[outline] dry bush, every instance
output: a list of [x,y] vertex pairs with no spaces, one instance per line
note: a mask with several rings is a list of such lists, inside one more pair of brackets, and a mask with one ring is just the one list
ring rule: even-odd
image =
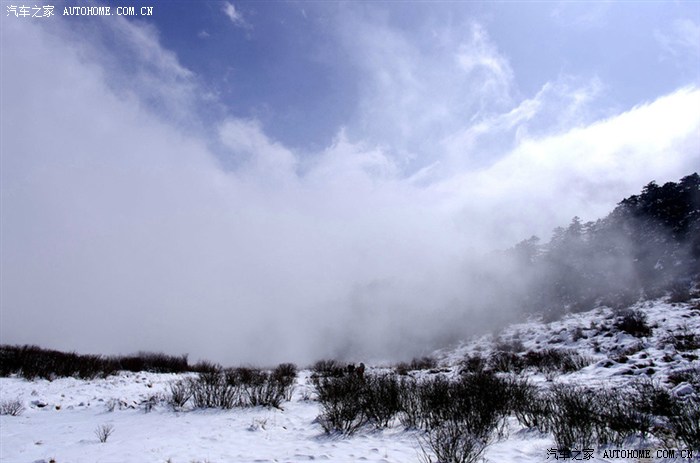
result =
[[449,420],[427,431],[424,435],[419,437],[419,443],[422,461],[426,463],[441,463],[445,462],[454,463],[472,463],[477,461],[492,441],[492,436],[486,436],[474,434],[465,423]]
[[0,402],[0,415],[18,416],[22,414],[25,409],[22,402],[18,398],[13,400],[7,400]]
[[646,314],[638,310],[630,309],[623,309],[617,313],[615,325],[616,328],[629,334],[636,337],[646,337],[651,335],[652,331],[651,327],[647,323],[647,319]]
[[114,426],[110,424],[102,424],[97,427],[94,432],[98,439],[100,443],[105,443],[108,439],[114,432]]
[[180,380],[169,384],[170,394],[167,402],[176,410],[183,408],[192,396],[192,389],[189,380]]
[[700,449],[700,398],[696,397],[688,397],[684,400],[678,399],[674,405],[674,411],[669,418],[670,428],[677,439],[690,449]]
[[526,367],[531,367],[543,373],[554,372],[558,372],[565,373],[577,371],[592,363],[592,360],[579,354],[574,351],[563,349],[550,348],[539,351],[528,351],[525,355],[524,359]]

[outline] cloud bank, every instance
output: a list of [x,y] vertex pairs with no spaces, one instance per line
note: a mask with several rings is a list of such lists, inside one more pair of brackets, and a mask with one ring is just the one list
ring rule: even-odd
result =
[[[464,283],[491,249],[508,246],[535,233],[543,236],[575,215],[594,220],[649,181],[676,180],[700,166],[700,89],[688,87],[625,111],[592,120],[589,110],[602,84],[559,76],[530,98],[517,98],[511,69],[482,26],[473,22],[464,35],[439,37],[439,54],[426,51],[390,25],[358,16],[351,19],[368,40],[346,45],[364,74],[357,114],[326,148],[316,153],[299,153],[268,137],[259,121],[222,116],[208,125],[193,119],[213,98],[148,27],[110,18],[94,41],[79,41],[70,31],[19,21],[3,23],[1,339],[3,343],[34,343],[53,348],[105,353],[160,350],[228,363],[308,362],[322,357],[341,356],[356,359],[406,358],[468,335],[478,324],[479,314],[470,310],[478,289]],[[132,45],[131,69],[98,38],[109,34]]]

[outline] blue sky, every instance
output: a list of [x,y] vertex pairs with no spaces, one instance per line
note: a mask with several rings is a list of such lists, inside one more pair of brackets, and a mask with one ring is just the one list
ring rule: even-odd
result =
[[[0,183],[0,337],[3,343],[35,343],[62,349],[108,353],[150,349],[227,362],[307,361],[352,351],[361,358],[394,358],[424,353],[435,339],[454,339],[478,324],[468,302],[479,289],[465,285],[469,270],[489,264],[488,253],[536,234],[546,240],[553,227],[567,224],[575,214],[585,221],[605,216],[621,199],[637,192],[650,181],[674,181],[700,169],[700,2],[370,2],[114,1],[109,6],[154,6],[154,16],[19,18],[6,14],[9,2],[2,0]],[[43,2],[57,9],[87,3]]]
[[[445,72],[451,72],[449,58],[467,41],[475,26],[480,27],[484,42],[508,64],[513,77],[508,89],[513,104],[536,94],[545,84],[568,79],[581,85],[597,78],[601,84],[600,112],[628,109],[698,80],[697,20],[700,15],[700,3],[696,2],[336,2],[176,2],[160,8],[153,21],[160,32],[161,45],[176,52],[182,65],[194,72],[217,93],[231,115],[261,120],[270,136],[293,146],[312,149],[327,145],[343,125],[361,132],[360,104],[366,96],[364,85],[372,85],[367,54],[398,52],[387,59],[415,59],[409,65],[419,79],[421,66],[442,65]],[[453,101],[450,106],[458,111],[470,101]],[[437,76],[425,85],[439,86],[444,82]],[[235,13],[236,21],[226,15],[227,4]],[[482,110],[504,110],[495,104]]]

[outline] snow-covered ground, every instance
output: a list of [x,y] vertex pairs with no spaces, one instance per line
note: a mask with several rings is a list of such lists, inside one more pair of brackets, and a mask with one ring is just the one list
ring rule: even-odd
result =
[[[386,430],[364,429],[352,437],[327,436],[315,421],[319,408],[308,383],[309,371],[301,371],[292,401],[284,404],[282,410],[257,407],[231,410],[199,410],[173,411],[162,399],[168,392],[168,385],[186,375],[123,372],[116,376],[86,381],[70,378],[30,381],[19,378],[0,378],[0,399],[4,401],[19,399],[26,409],[20,416],[0,416],[0,461],[22,463],[141,462],[178,463],[207,462],[297,462],[319,460],[342,462],[420,462],[420,453],[415,431],[405,431],[398,422]],[[654,332],[648,338],[639,338],[605,328],[613,325],[612,311],[604,307],[547,324],[534,321],[509,327],[497,336],[483,336],[452,349],[435,352],[444,374],[457,374],[465,355],[476,354],[487,355],[496,342],[522,344],[527,350],[551,347],[571,349],[591,358],[593,363],[579,371],[557,377],[531,373],[534,382],[565,381],[588,385],[624,383],[635,377],[646,376],[667,384],[668,375],[675,371],[700,366],[700,350],[678,352],[664,340],[670,332],[682,330],[700,335],[700,310],[697,300],[682,304],[671,304],[661,301],[641,303],[636,307],[646,313]],[[496,463],[557,461],[548,451],[555,446],[552,436],[520,427],[512,418],[503,437],[486,450],[485,459]],[[101,425],[113,425],[113,434],[102,444],[94,432]],[[674,387],[677,394],[700,393],[686,382]],[[597,451],[592,461],[639,461],[605,458]],[[700,449],[696,449],[693,461],[700,461]],[[654,458],[650,461],[690,461]],[[654,457],[658,446],[651,443]],[[147,411],[149,401],[156,404]]]

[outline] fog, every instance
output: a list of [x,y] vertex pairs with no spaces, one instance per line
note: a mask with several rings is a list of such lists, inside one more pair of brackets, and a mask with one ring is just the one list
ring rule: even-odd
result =
[[[548,89],[475,125],[466,124],[436,144],[432,162],[413,171],[373,133],[340,127],[328,146],[314,153],[299,152],[267,136],[260,121],[223,116],[208,120],[200,114],[216,102],[158,41],[147,27],[114,20],[109,33],[135,43],[132,69],[113,68],[120,58],[106,55],[99,41],[80,40],[70,31],[23,21],[3,22],[0,342],[29,343],[52,348],[107,354],[152,350],[229,363],[309,362],[332,355],[355,360],[403,360],[477,332],[486,316],[477,309],[490,297],[481,278],[493,264],[491,251],[508,247],[533,234],[548,238],[553,226],[566,225],[575,214],[589,221],[607,214],[621,198],[636,192],[649,181],[673,181],[700,168],[700,90],[691,86],[634,108],[583,124],[575,123],[552,132],[525,136],[522,130],[539,104],[556,113],[556,105],[569,106],[564,89]],[[454,160],[466,142],[483,157],[492,139],[511,138],[509,145],[497,144],[500,155],[474,163]]]

